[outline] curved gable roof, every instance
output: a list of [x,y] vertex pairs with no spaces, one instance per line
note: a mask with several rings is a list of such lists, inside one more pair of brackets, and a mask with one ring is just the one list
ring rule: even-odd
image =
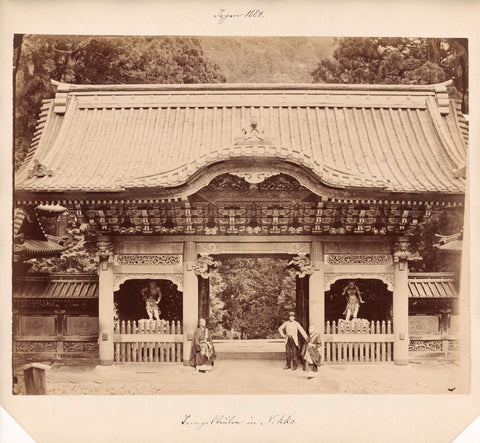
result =
[[455,104],[448,99],[445,83],[431,86],[370,85],[272,85],[268,84],[228,85],[78,85],[58,84],[55,99],[45,102],[27,163],[16,174],[16,191],[119,191],[138,188],[166,188],[182,185],[203,168],[218,162],[240,158],[280,159],[309,169],[327,186],[342,188],[373,188],[393,192],[462,194],[466,187],[462,173],[467,157],[465,122],[460,119]]

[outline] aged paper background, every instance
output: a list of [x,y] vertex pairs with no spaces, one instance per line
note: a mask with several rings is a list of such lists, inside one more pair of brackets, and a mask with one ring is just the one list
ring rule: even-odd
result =
[[[478,283],[478,248],[479,204],[476,192],[480,189],[477,167],[479,163],[479,39],[478,35],[479,1],[443,2],[439,0],[387,1],[257,2],[205,1],[187,2],[147,1],[75,1],[45,0],[41,2],[0,0],[1,59],[0,126],[2,157],[1,179],[2,227],[0,250],[2,284],[0,313],[1,353],[1,403],[38,442],[93,441],[97,442],[172,441],[278,441],[299,439],[303,442],[335,441],[452,441],[459,432],[477,416],[479,407],[479,298],[476,290]],[[235,396],[107,397],[31,397],[11,396],[11,312],[10,289],[11,171],[11,61],[13,33],[201,35],[383,36],[469,37],[470,45],[470,123],[471,221],[470,225],[472,270],[472,364],[471,395],[399,395]],[[198,431],[179,424],[187,412],[201,417],[218,414],[256,417],[274,414],[290,414],[296,418],[296,425],[269,427],[212,427]],[[263,20],[231,20],[220,25],[213,17],[221,7],[232,13],[240,13],[252,8],[264,10]],[[464,252],[463,281],[467,281],[470,255]],[[468,294],[468,285],[463,285]]]

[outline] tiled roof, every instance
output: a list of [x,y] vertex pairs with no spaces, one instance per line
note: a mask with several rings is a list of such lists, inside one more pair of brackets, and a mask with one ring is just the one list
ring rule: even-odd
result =
[[438,249],[445,252],[449,252],[460,253],[462,252],[463,244],[463,240],[453,240],[453,241],[446,243],[442,245],[438,246]]
[[66,250],[66,247],[54,242],[50,241],[46,241],[26,239],[21,246],[23,247],[24,252],[30,256],[39,255],[54,255]]
[[36,210],[29,215],[21,208],[16,208],[14,214],[13,227],[15,243],[15,252],[23,254],[27,256],[54,255],[60,253],[68,248],[60,244],[62,239],[54,236],[48,235],[44,232],[43,228],[39,222]]
[[[392,192],[423,192],[464,193],[465,179],[460,172],[466,163],[466,124],[454,103],[447,98],[446,84],[428,86],[350,85],[131,85],[107,86],[58,84],[56,99],[45,103],[34,143],[27,162],[16,175],[16,190],[21,191],[119,191],[130,188],[164,188],[182,185],[203,167],[225,160],[243,158],[275,158],[294,163],[310,170],[326,185],[341,188],[374,188]],[[41,173],[35,175],[34,160],[45,167]]]
[[453,274],[443,273],[416,273],[410,275],[408,283],[409,289],[409,298],[458,298],[458,290],[455,284],[455,280]]
[[98,275],[50,275],[43,275],[25,276],[17,279],[13,287],[13,298],[98,298]]

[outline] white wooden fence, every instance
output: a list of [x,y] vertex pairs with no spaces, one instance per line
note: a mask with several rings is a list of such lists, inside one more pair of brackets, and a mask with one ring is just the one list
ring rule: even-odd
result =
[[141,320],[137,321],[116,321],[114,327],[114,362],[183,362],[183,335],[181,322],[162,320],[154,321]]
[[394,336],[392,330],[392,325],[390,321],[374,322],[367,324],[363,324],[352,322],[341,322],[337,325],[335,321],[331,323],[327,321],[325,328],[325,345],[324,354],[326,363],[375,362],[390,362],[393,358],[393,346]]

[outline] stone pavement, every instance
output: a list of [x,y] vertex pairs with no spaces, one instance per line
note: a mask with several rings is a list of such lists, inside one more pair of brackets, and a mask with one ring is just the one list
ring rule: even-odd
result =
[[[372,364],[326,365],[320,368],[317,377],[313,379],[307,379],[306,373],[301,370],[283,370],[283,362],[275,360],[217,360],[214,369],[209,373],[193,374],[193,368],[173,363],[149,363],[119,364],[108,367],[95,366],[91,363],[78,364],[54,363],[47,373],[47,394],[52,395],[149,395],[228,394],[416,394],[455,394],[468,392],[468,378],[458,363],[438,360],[399,366],[391,364]],[[24,387],[21,366],[15,372],[19,379],[15,389],[18,394],[24,394]]]

